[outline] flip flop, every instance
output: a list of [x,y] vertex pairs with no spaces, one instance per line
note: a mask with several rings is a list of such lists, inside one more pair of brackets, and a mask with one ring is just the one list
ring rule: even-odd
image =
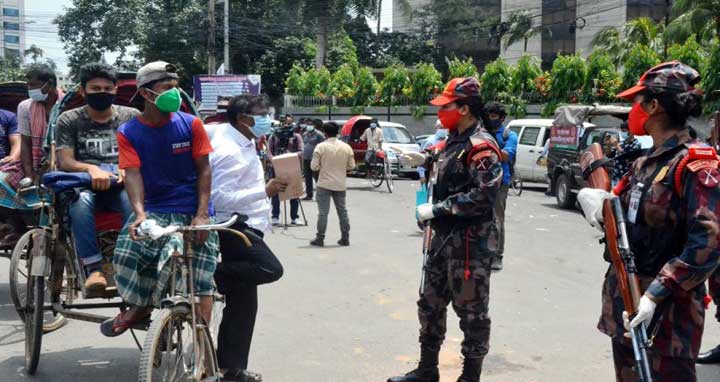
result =
[[122,334],[129,329],[134,327],[146,321],[149,316],[139,320],[127,320],[123,318],[128,311],[127,310],[120,313],[115,317],[104,321],[100,326],[100,330],[103,335],[107,337],[114,337],[118,336]]

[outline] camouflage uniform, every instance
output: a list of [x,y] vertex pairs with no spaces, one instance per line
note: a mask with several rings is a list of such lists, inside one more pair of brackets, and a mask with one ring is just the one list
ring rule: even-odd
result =
[[434,234],[430,249],[430,256],[425,269],[426,275],[423,293],[418,302],[418,310],[420,325],[420,342],[424,348],[438,352],[445,336],[447,304],[451,303],[460,320],[460,327],[465,336],[462,346],[462,353],[466,359],[482,360],[489,350],[490,318],[488,313],[490,268],[492,259],[498,247],[497,230],[494,221],[494,207],[497,191],[502,181],[502,170],[498,155],[497,145],[491,135],[479,125],[461,134],[455,132],[450,135],[438,162],[438,178],[434,192],[436,217],[431,221]]
[[[699,351],[704,322],[704,310],[703,301],[706,294],[705,282],[718,265],[718,231],[718,220],[714,212],[720,202],[720,172],[716,169],[693,171],[686,166],[678,183],[675,178],[678,166],[687,155],[690,147],[706,146],[700,142],[693,140],[686,129],[680,131],[658,148],[637,160],[627,176],[628,182],[618,193],[627,212],[633,190],[642,182],[646,191],[640,202],[635,223],[627,222],[628,237],[636,260],[641,289],[657,303],[656,316],[657,324],[649,329],[649,336],[656,334],[650,354],[655,381],[696,381],[694,361]],[[617,381],[637,381],[631,344],[623,335],[625,331],[622,318],[623,304],[617,285],[617,276],[611,268],[606,276],[602,294],[603,307],[598,329],[612,338]],[[682,185],[679,193],[675,188],[676,184]]]

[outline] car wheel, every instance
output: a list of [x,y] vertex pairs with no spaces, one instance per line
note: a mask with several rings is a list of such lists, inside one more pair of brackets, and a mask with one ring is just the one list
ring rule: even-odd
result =
[[575,199],[576,195],[572,193],[571,189],[571,185],[569,180],[566,175],[562,174],[557,178],[555,187],[555,191],[557,203],[559,207],[565,209],[569,209],[573,207],[575,203]]

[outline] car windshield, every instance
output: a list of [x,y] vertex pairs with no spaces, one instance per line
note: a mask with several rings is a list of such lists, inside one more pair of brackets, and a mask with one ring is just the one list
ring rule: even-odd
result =
[[411,144],[415,143],[414,138],[410,135],[408,131],[402,128],[394,127],[382,127],[384,141],[389,143],[406,144]]

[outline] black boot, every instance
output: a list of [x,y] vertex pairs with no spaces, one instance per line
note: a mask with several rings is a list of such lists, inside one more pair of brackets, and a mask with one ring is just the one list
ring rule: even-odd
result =
[[720,363],[720,344],[718,346],[706,352],[700,353],[696,361],[697,364],[716,364]]
[[310,244],[311,246],[322,247],[324,246],[324,236],[319,236],[318,234],[315,239],[310,242]]
[[386,382],[439,382],[438,359],[438,352],[430,350],[425,348],[421,348],[421,357],[417,368],[402,376],[390,377]]
[[479,382],[480,380],[483,358],[466,358],[464,361],[462,375],[458,378],[457,382]]

